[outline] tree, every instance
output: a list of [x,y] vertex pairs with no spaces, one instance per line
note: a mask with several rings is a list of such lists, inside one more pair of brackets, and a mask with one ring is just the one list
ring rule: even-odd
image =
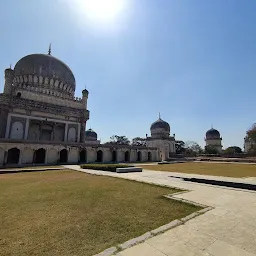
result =
[[146,138],[137,137],[133,139],[132,142],[132,146],[146,146]]
[[203,150],[199,144],[193,141],[187,141],[185,144],[185,153],[190,155],[194,155],[194,156],[198,154],[202,154],[203,152]]
[[246,138],[247,140],[253,142],[251,143],[256,143],[256,123],[254,123],[251,128],[247,130],[246,134]]
[[114,135],[110,137],[110,142],[105,143],[108,144],[122,145],[129,145],[130,143],[129,139],[125,136],[122,136]]
[[185,152],[185,143],[184,142],[180,140],[176,140],[175,143],[176,152],[177,154],[181,154]]
[[242,149],[240,147],[236,146],[230,146],[232,147],[227,147],[229,148],[225,149],[225,153],[230,154],[242,153]]
[[248,144],[249,142],[249,148],[250,146],[249,151],[251,153],[255,153],[256,151],[256,123],[254,123],[251,127],[251,128],[247,130],[245,140]]
[[189,150],[198,154],[202,154],[203,152],[203,150],[199,144],[193,141],[187,141],[185,144],[185,148]]
[[208,154],[218,154],[218,150],[214,147],[210,145],[206,146],[205,147],[205,153]]
[[255,155],[256,151],[256,144],[254,143],[253,142],[250,146],[249,151],[248,149],[249,153],[254,153]]

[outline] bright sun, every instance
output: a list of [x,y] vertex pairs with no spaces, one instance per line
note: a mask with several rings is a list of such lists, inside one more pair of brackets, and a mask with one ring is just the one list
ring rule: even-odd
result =
[[109,22],[114,21],[122,12],[125,8],[125,1],[128,1],[126,0],[75,0],[78,1],[78,8],[83,9],[80,11],[83,11],[88,18],[93,19],[98,21]]

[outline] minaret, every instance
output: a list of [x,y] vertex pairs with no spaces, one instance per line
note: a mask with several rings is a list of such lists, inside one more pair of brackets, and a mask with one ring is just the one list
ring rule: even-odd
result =
[[4,94],[8,94],[10,95],[12,91],[13,82],[14,78],[14,72],[11,68],[11,65],[9,69],[8,67],[5,71],[5,81],[4,90]]
[[48,55],[51,55],[51,43],[50,43],[48,51]]
[[[81,121],[81,129],[80,138],[80,142],[84,143],[85,142],[85,138],[86,124],[87,119],[85,118],[84,117]],[[86,111],[87,109],[87,105],[88,95],[89,93],[87,89],[85,88],[82,92],[82,102],[84,105]]]
[[89,93],[87,89],[85,88],[82,92],[82,101],[85,107],[85,109],[87,109],[87,105],[88,95]]

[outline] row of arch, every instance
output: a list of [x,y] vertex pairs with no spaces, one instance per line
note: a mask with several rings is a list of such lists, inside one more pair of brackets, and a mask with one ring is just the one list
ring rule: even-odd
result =
[[[103,152],[102,150],[98,150],[97,153],[96,162],[103,162]],[[130,162],[130,152],[128,151],[127,150],[124,154],[124,162]],[[116,151],[112,151],[112,162],[117,162],[117,153]],[[86,154],[86,150],[83,150],[81,151],[80,152],[80,162],[84,162],[82,161],[81,160],[84,160],[85,163],[88,160],[85,158],[81,158],[81,153],[82,154]],[[138,151],[137,154],[137,160],[139,163],[142,159],[142,155],[141,151]],[[148,152],[148,161],[152,161],[152,153],[150,152]],[[85,151],[85,153],[83,152]],[[83,156],[85,155],[82,155]]]
[[[20,158],[20,153],[21,155],[20,149],[16,148],[12,148],[8,150],[6,164],[19,164]],[[44,148],[40,148],[36,150],[35,151],[33,157],[33,163],[36,164],[43,164],[45,163],[46,155],[46,151]],[[62,149],[59,153],[59,158],[58,163],[63,163],[63,164],[68,162],[68,153],[67,149]],[[87,153],[86,149],[81,149],[79,155],[79,162],[82,163],[86,163],[87,161]],[[102,163],[104,159],[104,153],[101,149],[97,151],[96,162]],[[124,162],[130,162],[130,153],[131,152],[127,151],[124,154]],[[117,162],[117,151],[112,151],[112,162]],[[142,155],[141,151],[137,151],[137,160],[139,163],[142,159]],[[148,152],[148,161],[152,161],[152,156],[151,152]]]
[[72,86],[65,83],[56,79],[45,77],[39,76],[38,78],[35,74],[34,76],[30,75],[26,76],[17,76],[15,77],[13,82],[18,84],[22,83],[26,83],[44,85],[51,85],[49,86],[53,89],[59,89],[66,92],[66,93],[73,94],[74,94],[74,90],[73,90]]
[[[12,148],[8,150],[7,154],[7,158],[6,163],[9,164],[17,164],[19,163],[20,155],[21,151],[17,148]],[[34,152],[33,161],[34,164],[43,164],[45,163],[46,155],[46,150],[43,148],[39,148],[41,149],[38,149]],[[68,152],[66,149],[62,149],[59,153],[59,163],[67,163],[68,159]]]

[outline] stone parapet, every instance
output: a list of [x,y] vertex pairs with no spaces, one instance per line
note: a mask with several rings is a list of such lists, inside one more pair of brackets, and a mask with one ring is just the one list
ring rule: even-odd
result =
[[83,117],[86,120],[90,119],[89,118],[89,111],[84,108],[79,108],[70,107],[65,105],[62,106],[56,105],[52,103],[40,102],[32,100],[19,98],[15,97],[10,97],[6,95],[2,94],[0,94],[0,104],[7,105],[9,105],[11,109],[12,108],[16,108],[25,109],[29,111],[40,111],[57,114],[61,114],[65,116],[69,116],[81,118]]
[[46,141],[41,141],[35,140],[37,141],[26,140],[22,140],[10,139],[0,138],[0,143],[10,143],[14,144],[21,143],[25,145],[26,144],[37,144],[40,142],[41,145],[45,144],[46,145],[57,145],[70,146],[81,147],[81,148],[85,147],[100,148],[119,149],[123,149],[140,150],[157,150],[157,148],[155,147],[150,147],[136,146],[124,145],[120,145],[100,144],[96,144],[87,142],[83,143],[79,142],[66,142],[60,141],[62,142]]

